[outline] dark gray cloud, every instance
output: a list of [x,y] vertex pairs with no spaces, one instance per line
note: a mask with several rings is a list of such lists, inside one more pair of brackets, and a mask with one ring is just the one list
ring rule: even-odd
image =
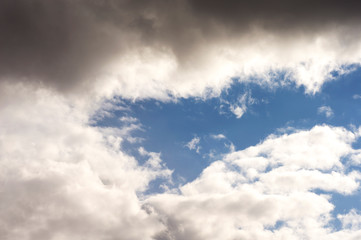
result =
[[285,30],[303,27],[309,29],[325,24],[351,23],[356,20],[361,20],[357,10],[361,7],[360,1],[347,1],[343,2],[337,1],[323,1],[325,0],[307,1],[298,0],[292,1],[283,0],[271,1],[264,0],[248,1],[227,0],[223,1],[189,0],[192,7],[194,14],[200,14],[201,16],[222,24],[231,26],[239,30],[239,27],[249,26],[253,24],[259,24],[267,28]]
[[76,80],[82,78],[94,67],[98,67],[99,63],[111,56],[111,48],[107,47],[114,41],[105,30],[104,32],[95,18],[94,20],[91,15],[90,9],[79,2],[73,1],[2,1],[0,4],[0,13],[1,17],[0,24],[0,48],[1,53],[0,62],[0,69],[1,77],[10,78],[23,78],[48,82],[52,85],[62,89],[64,89],[74,84]]
[[77,87],[83,87],[92,83],[103,70],[104,66],[123,54],[135,49],[146,47],[154,49],[166,49],[173,53],[180,66],[192,65],[196,50],[207,44],[219,44],[232,38],[246,38],[256,27],[274,34],[289,36],[296,32],[310,34],[330,28],[341,28],[347,26],[357,26],[360,22],[360,17],[361,1],[288,1],[284,0],[272,1],[263,0],[253,1],[238,1],[234,0],[216,1],[197,0],[157,1],[134,0],[130,1],[102,1],[68,0],[58,1],[36,0],[2,0],[0,6],[0,78],[10,80],[16,79],[38,81],[64,91]]

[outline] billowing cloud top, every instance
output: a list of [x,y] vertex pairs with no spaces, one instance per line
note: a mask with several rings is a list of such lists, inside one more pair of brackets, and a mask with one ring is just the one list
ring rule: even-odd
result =
[[[152,97],[164,99],[170,95],[183,97],[216,94],[230,83],[230,77],[239,77],[245,81],[251,76],[261,84],[284,84],[291,81],[306,87],[306,92],[317,92],[324,82],[332,78],[332,71],[344,72],[343,64],[360,63],[361,49],[359,41],[361,30],[359,9],[361,4],[359,1],[252,1],[204,1],[200,0],[152,1],[137,0],[133,1],[87,1],[83,0],[47,1],[43,0],[19,1],[3,0],[0,4],[0,78],[4,81],[24,80],[44,84],[64,92],[74,91],[93,92],[99,95],[107,95],[116,93],[128,98],[145,98]],[[280,71],[287,73],[284,81],[274,83],[273,73]]]

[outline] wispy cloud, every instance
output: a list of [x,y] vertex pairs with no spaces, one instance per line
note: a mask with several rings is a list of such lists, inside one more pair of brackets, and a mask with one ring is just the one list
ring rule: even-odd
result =
[[244,105],[238,106],[240,105],[232,105],[230,106],[230,110],[236,117],[237,118],[241,118],[243,116],[247,109],[248,108]]
[[320,107],[319,107],[317,111],[318,111],[318,114],[322,114],[326,116],[328,118],[330,118],[334,116],[334,113],[332,109],[330,108],[332,107],[326,106],[322,106]]
[[252,97],[250,92],[246,92],[239,97],[237,102],[233,104],[231,104],[229,108],[232,113],[237,117],[235,118],[241,118],[246,112],[249,106],[256,103],[256,100],[253,98]]
[[119,121],[126,123],[133,123],[138,121],[138,119],[130,116],[124,116],[118,119],[121,120]]
[[212,133],[211,138],[219,140],[222,139],[226,139],[226,136],[222,134],[213,134]]
[[185,146],[191,150],[196,150],[197,153],[199,153],[201,148],[199,145],[200,141],[200,138],[199,137],[195,137],[190,141],[189,141]]
[[353,94],[353,99],[357,100],[355,99],[361,99],[361,95],[357,94],[355,94],[354,96]]

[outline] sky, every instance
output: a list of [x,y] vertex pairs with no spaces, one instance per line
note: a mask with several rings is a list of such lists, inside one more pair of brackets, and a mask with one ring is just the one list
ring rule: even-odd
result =
[[2,0],[0,7],[0,238],[6,240],[190,240],[337,239],[352,240],[361,238],[361,28],[360,1],[250,1],[156,0],[61,0],[57,1],[35,0]]

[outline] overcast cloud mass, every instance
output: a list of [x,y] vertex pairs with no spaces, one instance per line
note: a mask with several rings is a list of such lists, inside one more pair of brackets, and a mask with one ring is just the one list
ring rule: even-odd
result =
[[128,98],[165,98],[169,95],[185,97],[192,96],[203,96],[211,93],[216,94],[222,89],[230,84],[230,77],[240,77],[242,81],[249,81],[249,77],[256,78],[259,83],[274,85],[273,75],[281,71],[286,73],[287,78],[277,82],[294,82],[298,85],[304,85],[307,92],[313,93],[319,90],[323,82],[332,79],[331,71],[345,73],[344,64],[360,64],[360,28],[359,1],[275,1],[257,1],[253,3],[236,1],[188,1],[184,0],[170,1],[87,1],[80,0],[48,1],[41,0],[31,1],[20,0],[16,1],[6,0],[1,2],[0,34],[1,38],[0,74],[2,80],[8,81],[21,80],[44,84],[62,92],[77,91],[95,92],[102,95],[116,93]]
[[[346,81],[348,76],[359,69],[361,61],[361,1],[275,1],[135,0],[56,0],[1,0],[0,5],[0,239],[9,240],[171,240],[340,239],[361,239],[361,202],[356,201],[346,208],[347,203],[335,201],[336,197],[347,199],[360,194],[360,180],[361,149],[358,142],[361,135],[358,119],[359,107],[354,111],[355,115],[348,119],[338,109],[333,96],[324,97],[313,113],[322,120],[300,119],[314,125],[304,128],[292,119],[286,119],[286,110],[280,105],[277,117],[284,118],[283,124],[272,129],[273,134],[263,132],[255,145],[251,142],[244,148],[233,144],[223,132],[215,132],[212,124],[196,127],[179,125],[179,129],[159,133],[159,137],[187,131],[189,137],[173,144],[183,152],[188,151],[207,163],[194,180],[173,174],[177,170],[168,166],[179,157],[176,152],[170,157],[161,150],[153,151],[145,147],[148,140],[156,145],[157,140],[139,136],[139,132],[145,134],[155,129],[158,123],[167,125],[169,118],[156,116],[152,126],[143,125],[145,119],[133,117],[132,103],[147,112],[147,101],[156,101],[161,109],[168,102],[194,113],[193,119],[199,111],[185,105],[184,99],[206,102],[210,99],[219,99],[220,105],[214,107],[224,119],[236,119],[240,125],[223,125],[230,133],[247,122],[247,115],[262,116],[253,109],[272,100],[257,98],[250,89],[239,91],[233,99],[225,99],[223,95],[234,89],[235,84],[251,84],[278,95],[277,89],[302,92],[306,99],[314,99],[322,93],[324,84]],[[345,92],[350,101],[358,101],[359,92],[352,94]],[[216,141],[218,148],[205,147],[212,141]],[[219,126],[216,118],[210,118],[209,123]],[[196,167],[180,162],[183,169]],[[250,123],[249,128],[256,135],[256,128]],[[226,152],[218,151],[219,146],[227,148]],[[246,134],[237,137],[247,139]]]

